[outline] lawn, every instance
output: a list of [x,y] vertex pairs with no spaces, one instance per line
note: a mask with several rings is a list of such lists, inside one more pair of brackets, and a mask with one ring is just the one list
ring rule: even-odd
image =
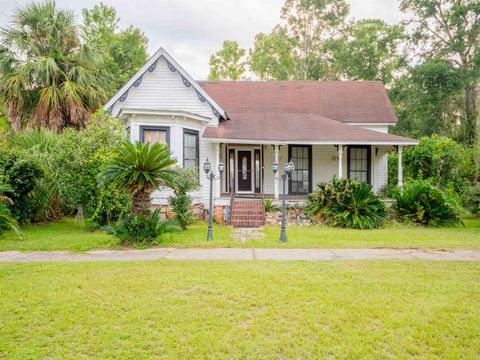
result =
[[466,262],[388,261],[278,262],[220,262],[163,260],[138,262],[0,264],[0,358],[42,359],[51,358],[221,358],[235,359],[256,358],[405,358],[409,357],[478,359],[480,355],[480,263]]
[[[168,247],[254,247],[357,248],[385,247],[400,248],[480,248],[480,219],[464,218],[465,226],[442,228],[425,228],[395,224],[391,224],[377,230],[357,230],[333,228],[325,226],[287,226],[287,233],[288,238],[285,244],[278,242],[280,226],[266,226],[263,230],[259,230],[261,237],[257,239],[250,239],[243,242],[233,236],[234,231],[230,227],[222,225],[214,225],[214,241],[206,241],[206,223],[200,222],[195,224],[185,231],[166,235],[158,241],[157,246]],[[116,247],[114,238],[102,231],[88,232],[71,218],[67,218],[54,224],[30,225],[23,229],[24,239],[18,240],[13,233],[6,233],[0,240],[0,250],[62,250],[83,251],[98,248]]]

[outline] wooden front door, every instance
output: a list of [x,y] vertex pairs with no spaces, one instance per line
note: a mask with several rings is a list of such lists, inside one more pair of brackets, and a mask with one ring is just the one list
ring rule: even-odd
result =
[[236,163],[237,172],[236,177],[237,192],[242,192],[246,193],[253,192],[252,162],[253,150],[237,150]]

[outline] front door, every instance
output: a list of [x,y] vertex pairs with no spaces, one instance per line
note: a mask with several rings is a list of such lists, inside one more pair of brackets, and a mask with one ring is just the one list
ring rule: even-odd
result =
[[253,192],[252,162],[253,150],[237,150],[237,154],[236,158],[237,164],[236,163],[237,172],[236,176],[237,180],[237,192],[245,192],[243,193]]

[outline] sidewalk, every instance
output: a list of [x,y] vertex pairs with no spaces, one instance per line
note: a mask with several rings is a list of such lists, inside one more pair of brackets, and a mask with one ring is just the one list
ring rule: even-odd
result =
[[8,251],[0,252],[0,262],[33,262],[56,261],[110,261],[172,259],[177,260],[306,260],[351,260],[374,259],[397,259],[412,260],[416,259],[433,260],[457,260],[480,261],[480,250],[468,250],[464,249],[446,250],[406,249],[291,249],[269,248],[219,248],[207,249],[187,248],[183,249],[169,248],[158,248],[143,250],[99,250],[80,253],[65,251],[36,251],[30,252]]

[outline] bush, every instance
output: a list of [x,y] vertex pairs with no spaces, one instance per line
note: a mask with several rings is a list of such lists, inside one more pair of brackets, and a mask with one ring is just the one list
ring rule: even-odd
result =
[[274,204],[274,200],[272,199],[264,199],[264,208],[265,212],[271,212],[276,211],[280,208]]
[[7,203],[13,204],[13,201],[8,197],[2,194],[6,192],[12,192],[13,189],[8,185],[3,184],[3,179],[1,184],[0,182],[0,236],[4,230],[13,230],[17,234],[19,238],[21,238],[21,234],[18,226],[18,222],[13,218],[7,205]]
[[182,229],[186,229],[194,220],[195,218],[191,208],[192,202],[192,198],[188,193],[199,189],[198,173],[198,169],[186,169],[182,168],[177,170],[179,173],[169,185],[172,188],[174,195],[169,198],[169,202],[175,214],[175,218]]
[[323,217],[327,225],[364,229],[371,229],[378,228],[386,218],[387,214],[386,205],[381,201],[380,197],[373,192],[371,186],[353,179],[341,179],[335,178],[330,182],[326,182],[318,184],[315,191],[307,197],[306,213],[312,216]]
[[467,202],[467,206],[471,213],[476,216],[480,216],[480,183],[477,183],[476,186],[471,187],[468,197]]
[[13,201],[9,207],[11,215],[20,223],[27,222],[34,219],[35,207],[35,198],[32,194],[37,187],[38,182],[43,176],[43,172],[37,164],[31,160],[21,158],[13,154],[3,155],[0,165],[0,174],[3,178],[5,183],[10,189],[4,193]]
[[156,209],[149,215],[141,215],[132,213],[127,215],[122,218],[115,224],[111,226],[105,226],[101,228],[112,234],[119,239],[122,245],[134,245],[151,243],[159,237],[166,233],[172,232],[178,230],[178,227],[176,221],[172,219],[168,220],[160,220],[160,209]]
[[425,180],[415,180],[405,184],[403,188],[398,190],[394,195],[395,201],[393,207],[400,220],[426,226],[431,225],[436,226],[460,223],[460,213],[454,201],[450,199],[447,195],[437,187],[431,184],[431,181]]
[[469,179],[473,177],[472,154],[466,150],[463,146],[451,139],[432,135],[434,136],[421,138],[418,145],[405,149],[403,158],[405,173],[405,178],[422,179],[430,179],[432,184],[443,190],[450,188],[456,193],[464,195],[469,187]]

